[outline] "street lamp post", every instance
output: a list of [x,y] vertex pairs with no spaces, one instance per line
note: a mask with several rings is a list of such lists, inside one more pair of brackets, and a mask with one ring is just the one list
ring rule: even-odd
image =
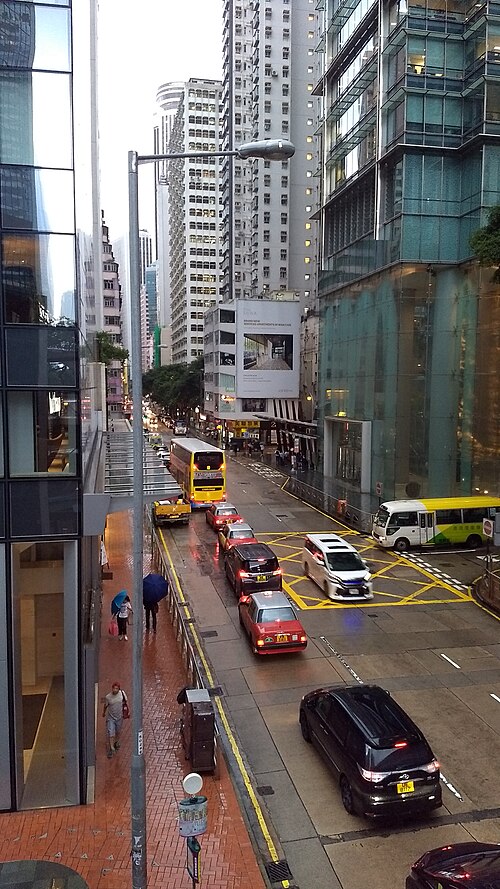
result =
[[164,160],[212,157],[238,157],[242,159],[260,158],[281,161],[293,156],[295,148],[289,140],[269,139],[243,144],[234,150],[142,155],[130,150],[128,156],[130,288],[131,298],[131,360],[133,421],[133,583],[132,600],[135,617],[133,624],[132,643],[132,690],[133,696],[132,723],[133,745],[131,769],[131,785],[132,883],[133,889],[146,889],[147,881],[146,829],[146,788],[144,747],[143,714],[142,616],[143,545],[143,507],[144,495],[143,472],[142,391],[142,354],[141,331],[139,217],[138,194],[138,171],[140,165]]

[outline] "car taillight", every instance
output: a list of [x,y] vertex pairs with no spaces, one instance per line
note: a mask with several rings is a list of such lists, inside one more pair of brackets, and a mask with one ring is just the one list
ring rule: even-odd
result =
[[394,745],[395,748],[403,748],[407,746],[407,742],[406,741],[402,741],[400,742],[396,742]]
[[384,772],[377,772],[365,769],[358,765],[359,770],[363,778],[367,781],[373,783],[379,783],[390,773]]
[[280,575],[282,574],[282,570],[280,567],[272,572],[273,575]]
[[238,573],[238,576],[241,578],[246,578],[250,576],[250,574],[249,573],[242,570],[241,569]]
[[305,643],[307,640],[307,636],[304,634],[300,636],[300,639],[301,643]]
[[427,764],[422,767],[422,770],[430,774],[433,774],[440,770],[440,765],[438,761],[434,759],[429,763]]

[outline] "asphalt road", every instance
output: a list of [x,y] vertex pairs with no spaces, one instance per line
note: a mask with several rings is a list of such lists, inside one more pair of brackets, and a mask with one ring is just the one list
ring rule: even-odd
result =
[[[228,494],[260,539],[270,544],[279,556],[284,573],[284,588],[299,608],[310,641],[305,653],[256,659],[239,627],[236,598],[223,574],[215,533],[207,526],[203,512],[195,513],[188,528],[177,527],[164,536],[169,553],[189,601],[243,760],[248,767],[259,804],[268,814],[290,873],[290,885],[310,889],[403,889],[410,864],[426,849],[472,839],[498,842],[500,823],[500,762],[497,754],[500,738],[500,629],[498,620],[472,601],[467,585],[481,572],[481,552],[420,553],[410,559],[374,548],[368,540],[280,490],[282,479],[274,469],[242,459],[230,460]],[[379,823],[346,814],[334,778],[315,750],[303,741],[298,724],[298,706],[303,693],[324,684],[360,681],[377,683],[387,688],[425,732],[442,767],[444,806],[429,818]],[[306,531],[331,531],[346,535],[369,563],[375,580],[373,601],[352,605],[331,603],[313,583],[302,575],[300,561],[301,542]]]

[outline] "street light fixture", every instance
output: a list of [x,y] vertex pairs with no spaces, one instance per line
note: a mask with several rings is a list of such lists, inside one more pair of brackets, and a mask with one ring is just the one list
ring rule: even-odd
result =
[[133,508],[133,582],[132,599],[135,616],[132,637],[132,690],[133,696],[132,721],[133,747],[131,769],[132,889],[146,889],[147,879],[146,836],[146,793],[143,716],[142,619],[143,541],[143,517],[144,495],[143,470],[142,393],[142,354],[141,331],[139,216],[138,195],[138,171],[140,165],[159,161],[213,157],[237,157],[241,159],[263,158],[268,160],[283,161],[293,156],[296,147],[285,139],[268,139],[243,144],[234,150],[141,155],[134,151],[128,152],[129,228],[129,245],[131,312],[131,364],[133,417]]

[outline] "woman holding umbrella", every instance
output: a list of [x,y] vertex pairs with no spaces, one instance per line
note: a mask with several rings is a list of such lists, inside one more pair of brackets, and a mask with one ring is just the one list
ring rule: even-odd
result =
[[111,605],[111,610],[113,615],[116,615],[118,624],[119,640],[127,640],[127,626],[130,614],[134,612],[133,611],[129,597],[125,590],[121,590],[113,599]]

